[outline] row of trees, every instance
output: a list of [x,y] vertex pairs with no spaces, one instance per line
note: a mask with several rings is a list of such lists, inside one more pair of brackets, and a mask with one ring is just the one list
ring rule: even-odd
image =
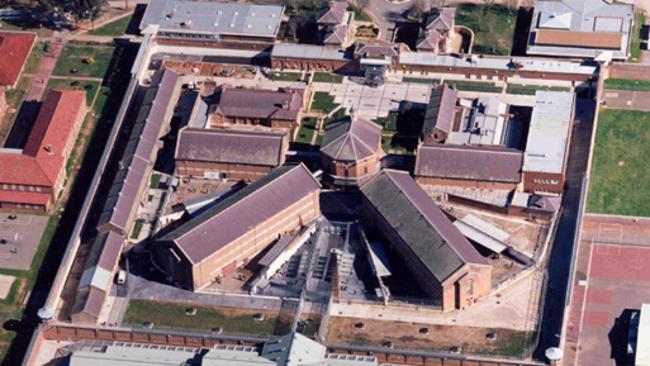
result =
[[86,20],[88,19],[93,20],[97,18],[101,15],[102,8],[107,4],[107,0],[38,0],[38,4],[42,9],[45,16],[51,16],[58,17],[64,14],[70,14],[75,20]]

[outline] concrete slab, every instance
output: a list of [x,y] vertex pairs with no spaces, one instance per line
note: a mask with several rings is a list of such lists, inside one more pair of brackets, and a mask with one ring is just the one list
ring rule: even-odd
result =
[[4,213],[0,213],[0,268],[11,269],[26,270],[30,269],[33,257],[36,252],[49,217],[44,215],[17,214],[16,220],[9,220],[9,214]]
[[15,276],[5,275],[0,275],[0,299],[6,299],[10,291],[12,285],[15,280]]

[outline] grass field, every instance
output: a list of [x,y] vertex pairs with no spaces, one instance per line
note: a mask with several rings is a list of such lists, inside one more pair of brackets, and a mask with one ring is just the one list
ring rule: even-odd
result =
[[[263,335],[285,334],[289,326],[278,312],[262,311],[250,309],[204,306],[136,299],[130,300],[124,319],[124,324],[133,325],[141,325],[145,322],[153,322],[154,327],[164,327],[195,330],[209,331],[216,327],[221,327],[224,333]],[[257,313],[263,313],[266,318],[261,321],[256,321],[253,316]],[[195,315],[190,316],[185,314],[189,306],[197,310]]]
[[[23,26],[11,23],[5,20],[0,20],[0,31],[4,31],[17,30],[22,31],[33,32],[37,34],[39,38],[43,38],[52,37],[53,31],[49,29],[45,28],[32,27],[28,25]],[[1,6],[4,2],[0,4]]]
[[642,26],[645,22],[646,16],[641,12],[637,11],[635,14],[635,18],[634,27],[632,30],[632,37],[630,45],[630,55],[629,62],[640,62],[642,53],[641,48],[641,40]]
[[622,79],[610,78],[605,80],[604,85],[605,89],[616,90],[646,91],[650,91],[650,81],[638,80]]
[[[64,49],[54,69],[53,75],[58,76],[67,76],[92,77],[103,78],[110,63],[114,49],[113,47],[99,46],[95,47],[87,46],[67,45]],[[88,63],[87,60],[90,56],[94,58],[94,63]],[[70,71],[74,69],[78,71],[75,73]]]
[[315,92],[312,99],[312,103],[310,107],[310,110],[324,113],[328,113],[339,105],[334,103],[334,97],[329,94],[330,93],[324,92]]
[[493,82],[468,81],[464,81],[446,80],[445,83],[459,90],[470,91],[487,92],[496,93],[500,93],[502,89],[500,86],[496,86]]
[[588,211],[594,213],[646,216],[650,216],[650,190],[646,189],[645,184],[650,181],[650,170],[647,165],[650,160],[650,112],[605,109],[600,113],[595,145],[588,200]]
[[317,122],[316,118],[311,117],[307,117],[302,119],[301,123],[296,140],[297,143],[311,144],[313,136],[316,131],[316,126]]
[[323,72],[317,72],[314,74],[313,81],[316,82],[321,82],[338,83],[342,83],[343,81],[343,77],[344,76],[335,74]]
[[45,44],[44,42],[35,42],[31,52],[25,64],[23,72],[25,74],[34,74],[38,71],[38,67],[43,56]]
[[107,24],[89,33],[93,35],[104,36],[120,36],[124,34],[127,30],[129,24],[133,16],[127,16]]
[[475,35],[473,53],[480,54],[503,55],[509,55],[512,49],[514,32],[516,23],[517,11],[515,8],[510,9],[501,5],[492,5],[460,4],[457,8],[456,19],[456,25],[463,25],[471,29]]
[[439,84],[441,80],[437,79],[431,79],[412,77],[403,77],[403,82],[415,83],[430,84]]
[[397,117],[398,117],[396,112],[390,112],[388,116],[386,117],[378,118],[374,121],[382,127],[384,131],[396,131],[397,129]]
[[75,90],[84,90],[86,93],[86,104],[91,105],[100,84],[100,82],[96,81],[81,80],[59,79],[50,79],[43,94],[42,99],[45,99],[49,90],[52,89]]
[[570,91],[570,88],[566,87],[552,87],[536,85],[509,84],[507,86],[506,93],[510,94],[531,95],[535,95],[536,91],[540,90],[549,91]]

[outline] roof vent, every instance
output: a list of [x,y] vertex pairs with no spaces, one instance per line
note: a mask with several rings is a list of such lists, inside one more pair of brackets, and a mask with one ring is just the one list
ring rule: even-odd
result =
[[51,144],[47,144],[49,145],[43,147],[44,151],[45,150],[48,155],[52,155],[53,153],[53,149]]

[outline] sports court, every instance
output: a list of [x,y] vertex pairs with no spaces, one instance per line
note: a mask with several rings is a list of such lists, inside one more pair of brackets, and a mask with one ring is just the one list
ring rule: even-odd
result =
[[632,310],[639,310],[642,304],[650,302],[650,251],[650,219],[618,216],[596,215],[585,215],[582,231],[582,237],[577,254],[569,316],[565,325],[566,336],[564,365],[611,365],[624,364],[626,355],[628,324],[629,315]]
[[28,270],[31,266],[32,260],[40,242],[41,237],[48,220],[48,216],[40,215],[16,214],[15,219],[9,219],[10,213],[4,212],[0,212],[0,268],[9,269]]

